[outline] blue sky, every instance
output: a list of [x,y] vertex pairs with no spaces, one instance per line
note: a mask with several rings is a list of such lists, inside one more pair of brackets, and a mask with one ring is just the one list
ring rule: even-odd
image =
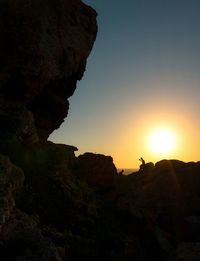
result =
[[164,124],[173,129],[180,141],[178,149],[165,157],[177,158],[187,161],[198,160],[198,149],[200,145],[199,131],[200,127],[200,119],[199,115],[200,107],[199,99],[200,91],[200,1],[194,0],[120,0],[111,1],[105,0],[85,0],[84,2],[94,8],[98,14],[98,35],[92,51],[89,57],[85,74],[83,78],[77,85],[77,89],[70,99],[70,108],[68,117],[59,129],[50,136],[50,140],[59,143],[73,144],[79,148],[79,153],[89,151],[113,156],[116,167],[136,167],[138,163],[138,158],[142,156],[146,157],[147,161],[155,161],[160,159],[161,155],[152,155],[145,140],[150,130]]

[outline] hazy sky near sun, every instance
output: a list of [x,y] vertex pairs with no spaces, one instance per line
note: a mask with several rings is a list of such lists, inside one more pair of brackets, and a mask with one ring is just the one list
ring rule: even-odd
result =
[[[146,161],[155,161],[165,158],[175,158],[186,161],[195,161],[200,160],[199,154],[200,142],[200,51],[200,0],[88,0],[83,1],[94,8],[98,14],[98,35],[91,54],[88,59],[86,71],[83,78],[77,85],[77,89],[70,99],[70,108],[68,117],[58,130],[53,133],[49,139],[58,143],[70,144],[78,147],[81,154],[87,151],[106,154],[112,156],[117,167],[121,168],[133,168],[139,165],[138,157],[144,157]],[[174,131],[176,138],[176,148],[167,155],[154,155],[148,145],[148,137],[153,130],[161,125]]]

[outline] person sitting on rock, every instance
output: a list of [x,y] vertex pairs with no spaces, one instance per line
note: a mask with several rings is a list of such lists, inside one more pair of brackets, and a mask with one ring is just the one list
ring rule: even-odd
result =
[[145,164],[146,164],[144,159],[142,157],[139,159],[142,163],[140,166],[140,171],[143,171],[144,169]]
[[125,170],[121,170],[118,174],[120,176],[122,176],[124,171]]

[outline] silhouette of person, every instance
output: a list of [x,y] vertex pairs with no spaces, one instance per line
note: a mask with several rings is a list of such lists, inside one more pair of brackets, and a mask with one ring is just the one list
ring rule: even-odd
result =
[[119,176],[122,176],[124,171],[125,170],[121,170],[119,173]]
[[140,171],[143,171],[144,170],[145,162],[145,161],[142,157],[138,160],[142,162],[142,164],[140,166]]
[[142,157],[139,159],[142,163],[142,165],[145,165],[145,161]]

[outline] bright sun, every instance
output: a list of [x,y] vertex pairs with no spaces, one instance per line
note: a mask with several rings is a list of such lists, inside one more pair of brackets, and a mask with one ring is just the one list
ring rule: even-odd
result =
[[169,129],[165,128],[161,128],[154,130],[150,135],[149,139],[149,143],[151,151],[157,154],[167,155],[168,154],[174,150],[176,143],[175,135],[173,131]]

